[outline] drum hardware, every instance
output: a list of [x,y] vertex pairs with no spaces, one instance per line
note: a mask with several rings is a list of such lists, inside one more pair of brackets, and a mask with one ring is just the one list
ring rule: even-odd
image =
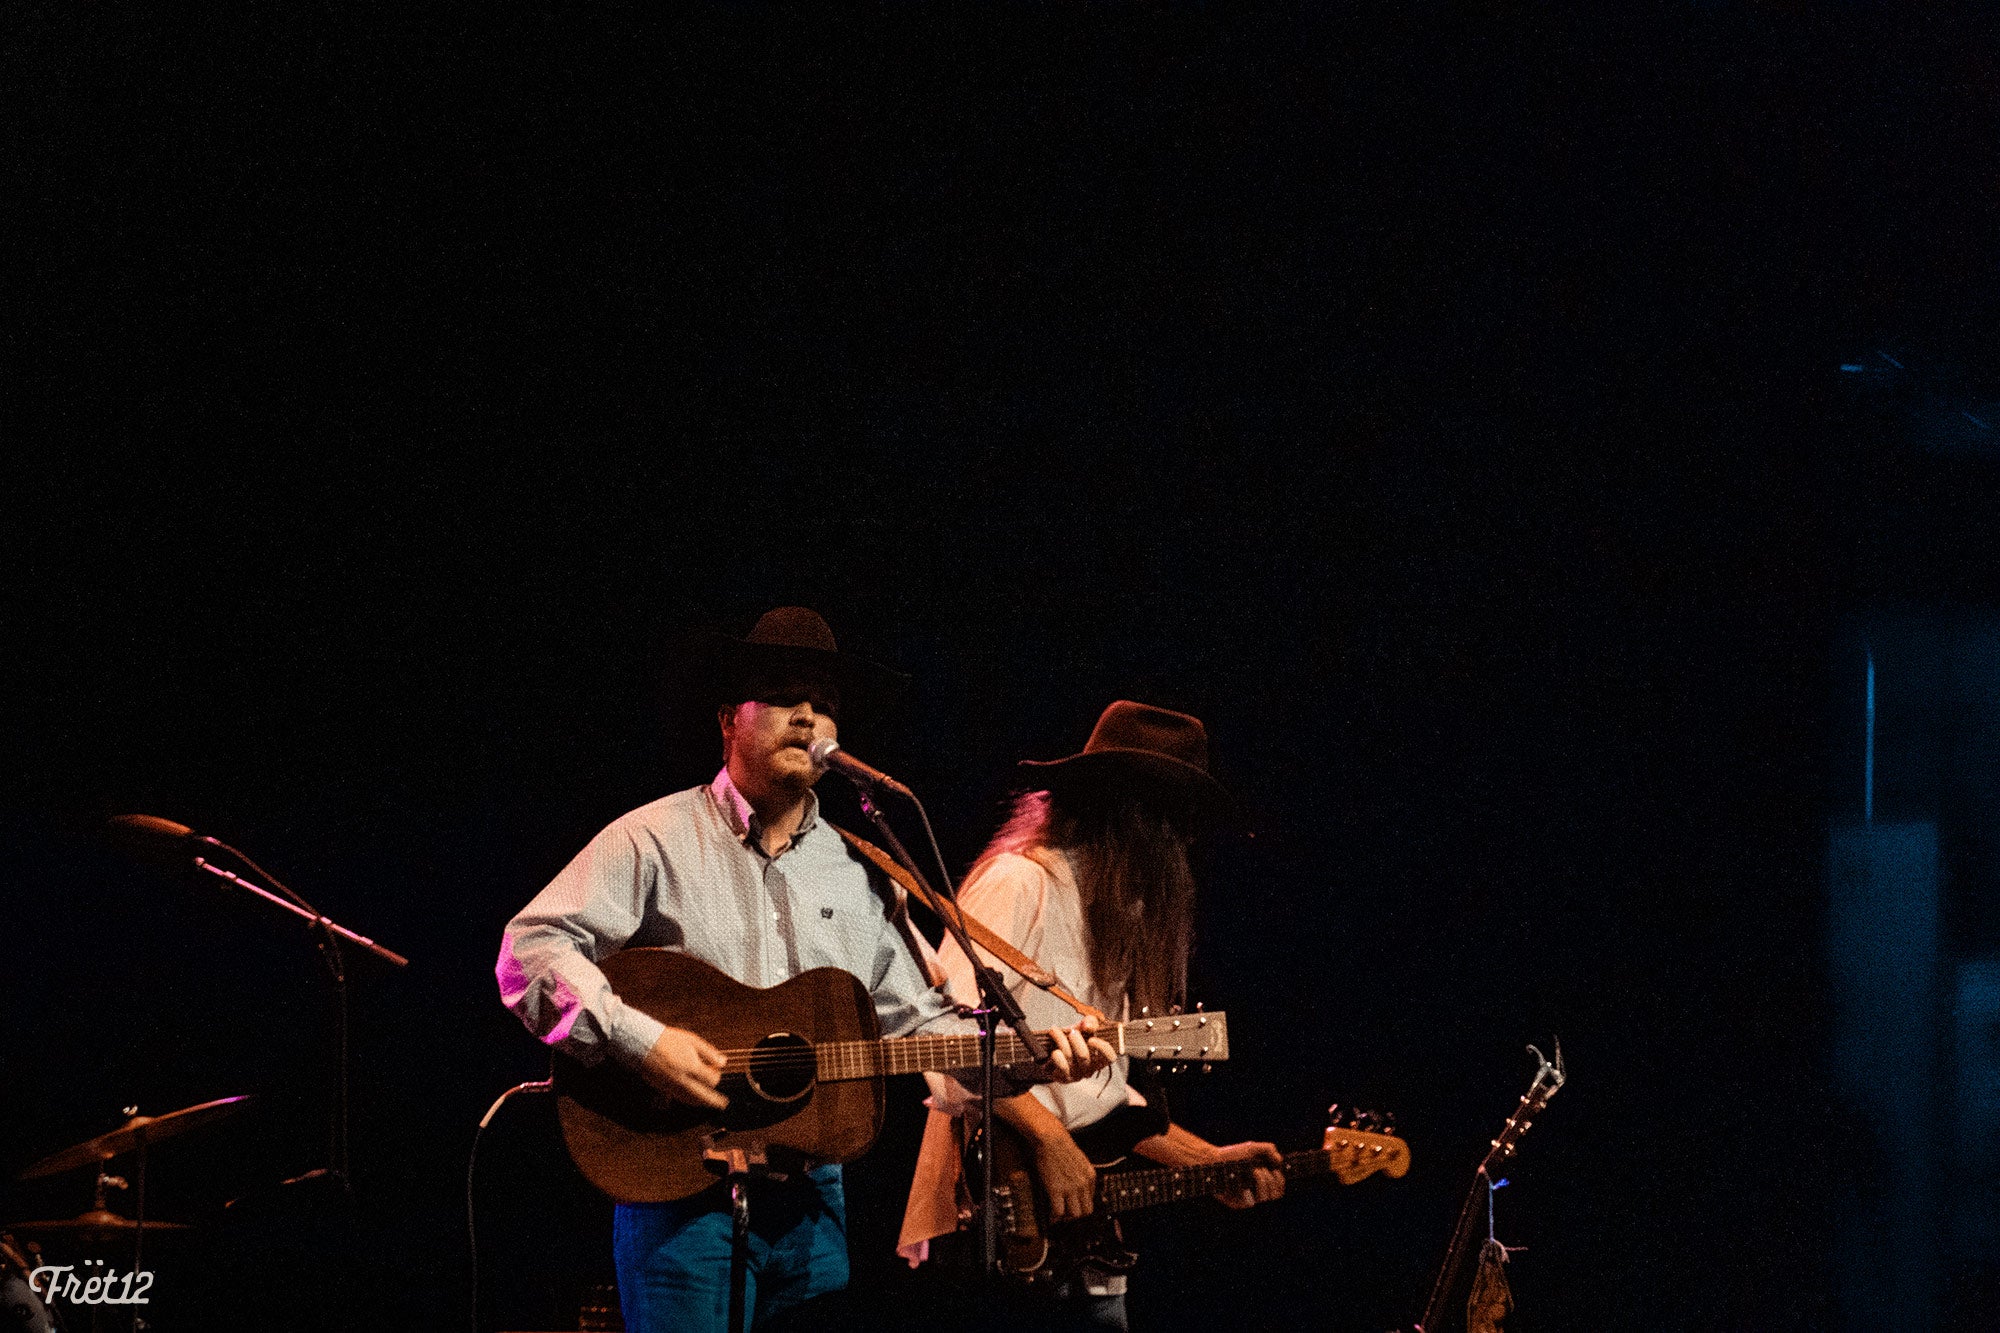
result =
[[9,1333],[56,1333],[57,1326],[51,1313],[35,1288],[31,1275],[41,1262],[40,1248],[31,1242],[23,1246],[10,1234],[0,1232],[0,1328]]
[[16,1179],[25,1180],[39,1178],[90,1165],[99,1164],[133,1151],[143,1152],[148,1145],[198,1128],[246,1109],[253,1098],[247,1095],[220,1099],[188,1107],[158,1117],[138,1115],[136,1107],[125,1107],[126,1122],[117,1128],[46,1157],[22,1171]]
[[625,1328],[616,1283],[599,1281],[590,1285],[583,1294],[580,1302],[578,1324],[578,1329],[598,1333],[621,1333]]
[[43,1234],[67,1237],[82,1243],[108,1243],[134,1237],[142,1228],[147,1233],[184,1231],[192,1229],[189,1224],[147,1220],[142,1223],[107,1209],[96,1208],[72,1218],[42,1221],[26,1221],[9,1224],[11,1229],[30,1234]]
[[[111,1130],[43,1158],[19,1173],[18,1180],[39,1179],[87,1166],[96,1167],[92,1207],[76,1217],[15,1223],[12,1229],[23,1233],[61,1237],[83,1245],[131,1244],[131,1268],[135,1274],[143,1269],[143,1248],[146,1234],[190,1230],[187,1224],[146,1219],[145,1186],[148,1153],[150,1146],[245,1111],[253,1099],[248,1095],[220,1099],[187,1107],[159,1116],[140,1115],[137,1105],[123,1108],[124,1123]],[[13,1299],[21,1294],[9,1278],[5,1301],[0,1301],[0,1313],[27,1321],[35,1308]],[[136,1215],[128,1218],[108,1207],[108,1190],[132,1190]],[[107,1164],[126,1154],[137,1155],[131,1181],[110,1172]],[[20,1278],[26,1295],[43,1304],[28,1279],[32,1267]],[[20,1323],[27,1329],[56,1328],[55,1323]],[[144,1326],[136,1308],[132,1311],[133,1328]],[[31,1314],[12,1315],[18,1304]]]
[[92,1208],[74,1218],[45,1221],[31,1221],[12,1224],[13,1229],[30,1234],[51,1234],[69,1237],[86,1244],[119,1241],[136,1234],[142,1226],[148,1231],[176,1231],[189,1229],[188,1225],[150,1220],[142,1222],[117,1213],[108,1207],[106,1195],[108,1189],[125,1190],[131,1188],[125,1178],[112,1175],[100,1168],[96,1181]]

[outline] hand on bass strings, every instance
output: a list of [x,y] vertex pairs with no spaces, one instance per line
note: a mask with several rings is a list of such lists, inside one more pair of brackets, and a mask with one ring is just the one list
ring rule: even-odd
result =
[[1036,1173],[1048,1198],[1050,1222],[1058,1222],[1082,1218],[1094,1211],[1096,1168],[1066,1131],[1039,1137],[1033,1140]]
[[1059,1119],[1031,1092],[995,1100],[997,1118],[1020,1133],[1033,1155],[1033,1171],[1049,1201],[1050,1221],[1056,1222],[1080,1218],[1094,1211],[1097,1170]]
[[[1219,1193],[1215,1197],[1226,1206],[1235,1209],[1247,1209],[1257,1203],[1271,1202],[1285,1194],[1285,1178],[1281,1169],[1268,1169],[1261,1165],[1253,1168],[1253,1183],[1251,1188]],[[1273,1168],[1282,1168],[1284,1158],[1274,1144],[1267,1142],[1247,1141],[1215,1148],[1215,1162],[1237,1161],[1266,1162]]]
[[728,1105],[728,1099],[717,1090],[726,1060],[721,1051],[693,1031],[669,1026],[665,1028],[646,1055],[637,1071],[644,1080],[673,1099],[694,1105],[720,1110]]

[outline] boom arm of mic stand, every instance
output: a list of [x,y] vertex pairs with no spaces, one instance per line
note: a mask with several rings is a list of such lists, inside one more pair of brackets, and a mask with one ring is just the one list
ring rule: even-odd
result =
[[409,959],[325,917],[307,910],[289,900],[212,863],[204,857],[195,857],[193,863],[195,867],[259,897],[288,912],[353,944],[398,967],[407,967]]

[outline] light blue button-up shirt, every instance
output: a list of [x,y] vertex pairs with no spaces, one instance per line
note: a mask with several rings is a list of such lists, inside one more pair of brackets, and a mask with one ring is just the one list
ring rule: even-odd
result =
[[621,1002],[596,963],[625,947],[657,946],[683,950],[750,986],[768,988],[815,967],[838,966],[859,978],[871,993],[883,1035],[966,1030],[971,1026],[925,973],[933,961],[922,939],[910,928],[900,892],[851,851],[836,829],[819,819],[817,798],[809,792],[803,820],[788,846],[774,856],[765,854],[754,812],[723,769],[710,784],[676,793],[632,811],[605,828],[507,926],[496,970],[503,1001],[539,1039],[588,1064],[612,1054],[625,1063],[639,1063],[663,1031],[663,1023]]

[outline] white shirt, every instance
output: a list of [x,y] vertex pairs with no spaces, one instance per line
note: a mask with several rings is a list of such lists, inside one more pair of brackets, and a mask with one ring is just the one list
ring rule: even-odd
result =
[[[1061,979],[1073,993],[1114,1020],[1125,1016],[1129,1006],[1124,994],[1102,994],[1091,974],[1086,925],[1069,855],[1052,849],[1036,849],[1035,857],[1007,852],[980,862],[958,890],[963,909]],[[1127,1083],[1128,1059],[1122,1056],[1102,1073],[1074,1084],[1037,1084],[1030,1091],[1072,1131],[1096,1122],[1121,1105],[1145,1105],[1145,1099]],[[996,959],[986,958],[1019,1002],[1033,1030],[1070,1027],[1079,1017],[1066,1002],[1031,984]],[[969,1004],[978,1000],[971,967],[949,934],[938,953],[952,997]],[[965,1109],[963,1091],[933,1079],[938,1108],[960,1115]]]
[[661,1022],[618,1000],[596,962],[624,947],[655,946],[685,951],[753,987],[772,987],[812,967],[845,968],[869,988],[883,1035],[965,1030],[969,1027],[925,976],[916,953],[926,947],[908,926],[901,890],[887,883],[818,816],[817,799],[809,792],[803,820],[788,846],[774,857],[764,852],[754,812],[723,769],[710,784],[676,793],[627,814],[609,825],[508,924],[496,970],[503,1000],[538,1038],[591,1065],[610,1054],[629,1064],[641,1061],[663,1029]]

